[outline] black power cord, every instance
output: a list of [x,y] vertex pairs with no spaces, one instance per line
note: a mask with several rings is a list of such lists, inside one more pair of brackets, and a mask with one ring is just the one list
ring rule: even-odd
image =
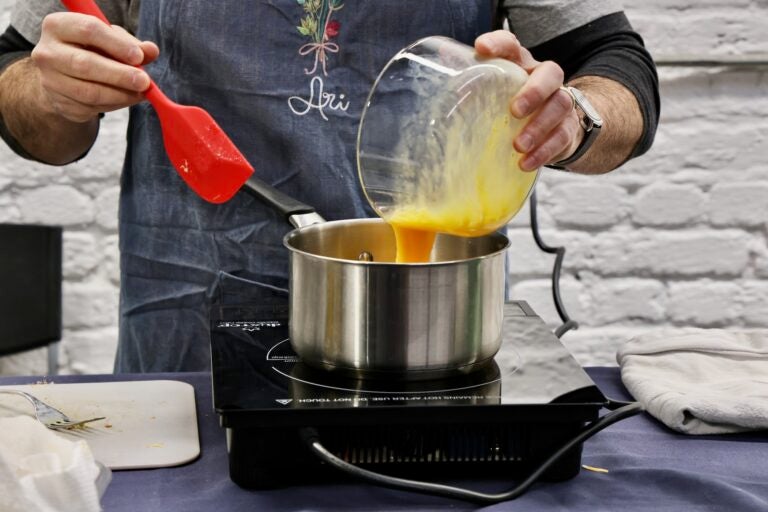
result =
[[578,323],[570,318],[563,303],[560,292],[560,278],[563,261],[566,251],[564,247],[552,247],[547,245],[542,239],[539,230],[537,212],[537,197],[535,189],[530,196],[529,204],[531,229],[534,240],[540,250],[547,253],[556,255],[552,275],[552,289],[554,305],[563,323],[555,330],[555,335],[559,338],[569,330],[578,328]]
[[[324,462],[352,476],[381,486],[485,504],[491,504],[514,499],[523,494],[545,472],[565,454],[573,448],[607,427],[626,418],[636,415],[644,410],[640,403],[633,402],[620,407],[590,423],[580,432],[551,455],[541,464],[522,482],[508,491],[496,494],[489,494],[446,485],[399,478],[381,474],[358,467],[339,458],[325,448],[320,442],[318,433],[314,428],[308,427],[300,429],[300,436],[309,449]],[[607,408],[615,407],[619,402],[609,401]]]

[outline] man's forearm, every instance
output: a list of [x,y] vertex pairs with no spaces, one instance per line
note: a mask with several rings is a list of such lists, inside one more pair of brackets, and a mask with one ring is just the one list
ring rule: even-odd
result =
[[599,174],[609,172],[622,164],[629,158],[643,134],[643,117],[634,94],[621,84],[613,80],[597,76],[582,76],[571,81],[567,84],[578,88],[585,94],[603,119],[604,123],[600,133],[594,143],[583,157],[568,166],[571,171],[587,174]]
[[90,148],[97,134],[99,122],[98,117],[81,124],[67,120],[54,111],[40,86],[39,71],[29,57],[9,65],[0,76],[0,112],[8,131],[27,153],[41,161],[56,165],[62,165],[73,161],[82,155]]

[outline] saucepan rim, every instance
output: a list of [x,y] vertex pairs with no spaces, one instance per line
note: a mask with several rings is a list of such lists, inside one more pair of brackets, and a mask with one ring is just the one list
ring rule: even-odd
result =
[[[291,252],[309,258],[327,262],[334,262],[359,266],[365,266],[403,268],[412,268],[416,267],[433,268],[445,266],[454,266],[458,264],[494,258],[507,251],[511,244],[507,236],[497,231],[489,234],[474,238],[490,237],[497,238],[504,243],[502,247],[490,253],[463,259],[447,260],[432,262],[391,262],[355,260],[325,256],[299,249],[291,245],[292,240],[312,230],[330,229],[336,225],[347,223],[364,224],[381,224],[388,225],[382,218],[360,218],[358,219],[348,219],[329,221],[296,228],[288,233],[283,237],[283,245]],[[473,238],[442,234],[442,236],[449,236],[469,240]]]

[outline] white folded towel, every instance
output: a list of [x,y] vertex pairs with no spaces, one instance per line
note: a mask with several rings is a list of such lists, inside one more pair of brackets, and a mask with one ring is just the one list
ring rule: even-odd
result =
[[71,441],[60,437],[30,417],[0,418],[0,512],[97,512],[101,510],[100,498],[111,478],[111,471],[95,461],[88,445],[82,440]]
[[683,334],[656,333],[639,336],[628,341],[618,352],[617,357],[623,382],[631,394],[655,417],[671,428],[687,434],[716,434],[768,429],[768,332],[746,332],[738,333],[715,329],[692,329]]

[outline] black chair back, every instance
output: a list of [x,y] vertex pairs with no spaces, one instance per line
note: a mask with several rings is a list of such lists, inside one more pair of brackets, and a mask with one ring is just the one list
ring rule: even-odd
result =
[[58,227],[31,225],[0,224],[0,356],[44,346],[61,339],[62,315],[61,285],[62,281],[62,229]]

